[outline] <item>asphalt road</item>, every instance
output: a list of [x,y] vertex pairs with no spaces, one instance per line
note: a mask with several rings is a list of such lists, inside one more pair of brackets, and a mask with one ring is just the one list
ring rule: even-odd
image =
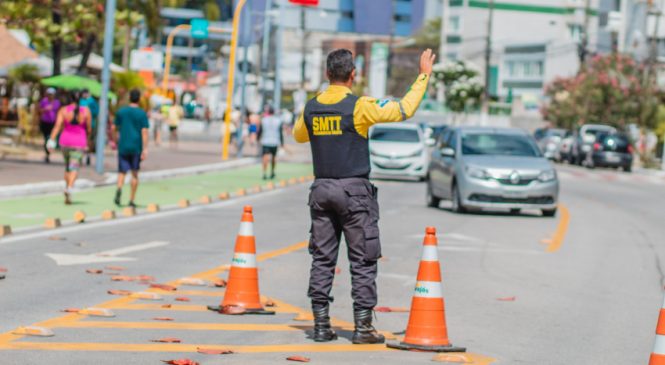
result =
[[[341,338],[331,345],[315,345],[306,338],[310,322],[293,320],[306,313],[309,257],[303,243],[308,237],[307,189],[305,185],[202,207],[28,235],[0,239],[0,266],[8,268],[7,278],[0,281],[0,364],[159,364],[161,360],[191,358],[203,364],[242,363],[281,363],[290,355],[308,356],[315,363],[394,364],[430,362],[433,354],[389,351],[380,346],[350,346],[348,326],[352,318],[348,262],[342,257],[335,285],[332,315],[339,320]],[[473,364],[646,364],[653,345],[655,326],[662,298],[665,224],[663,180],[643,179],[612,171],[561,167],[562,209],[556,218],[541,218],[537,212],[457,215],[445,209],[431,209],[424,206],[424,184],[379,180],[383,253],[379,278],[380,306],[409,307],[426,225],[438,228],[449,337],[454,345],[467,347]],[[109,274],[89,275],[84,270],[118,264],[126,268],[122,275],[153,275],[161,284],[192,276],[208,279],[227,276],[223,265],[229,264],[243,204],[254,205],[262,295],[276,300],[276,316],[224,316],[204,310],[202,306],[220,304],[222,288],[181,286],[173,294],[153,289],[165,298],[159,303],[107,295],[108,289],[147,290],[147,285],[130,282],[111,282]],[[130,247],[116,256],[136,259],[132,261],[60,266],[45,253],[85,255]],[[408,313],[377,313],[377,328],[398,335],[406,326]],[[54,329],[55,337],[24,337],[7,334],[16,327],[40,323]],[[63,308],[104,306],[115,311],[116,318],[96,318],[60,312]],[[231,355],[196,354],[196,346],[225,346],[239,352]],[[167,336],[182,339],[182,344],[162,344],[149,341]],[[176,302],[175,296],[187,296],[192,302]],[[157,321],[152,318],[167,316],[175,321]]]

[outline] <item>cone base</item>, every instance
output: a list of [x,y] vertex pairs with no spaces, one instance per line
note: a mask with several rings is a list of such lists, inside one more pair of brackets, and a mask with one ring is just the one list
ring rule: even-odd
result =
[[[243,315],[247,314],[266,315],[273,315],[277,313],[274,311],[269,311],[262,308],[254,308],[252,309],[245,309],[243,313],[235,314],[231,314],[234,315]],[[226,313],[222,313],[222,306],[207,306],[208,310],[214,311],[220,313],[220,314],[224,314]]]
[[397,343],[395,342],[390,342],[385,345],[390,348],[402,350],[413,351],[438,352],[466,352],[466,348],[453,346],[451,345],[446,346],[434,345],[430,346],[411,344],[406,343],[402,342]]

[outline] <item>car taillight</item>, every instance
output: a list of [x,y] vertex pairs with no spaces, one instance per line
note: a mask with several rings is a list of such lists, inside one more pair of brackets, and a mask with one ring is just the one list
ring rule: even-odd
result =
[[627,147],[627,150],[629,154],[632,154],[633,152],[633,146],[629,144]]
[[593,147],[594,151],[600,151],[601,149],[601,144],[599,143],[594,143]]

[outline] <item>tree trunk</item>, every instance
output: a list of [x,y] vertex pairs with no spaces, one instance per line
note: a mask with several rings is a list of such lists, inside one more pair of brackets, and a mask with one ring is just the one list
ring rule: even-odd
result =
[[126,27],[125,41],[123,46],[122,59],[122,67],[126,69],[126,71],[129,67],[129,56],[131,45],[131,34],[133,27],[129,26]]
[[[61,38],[52,39],[53,75],[54,76],[61,74],[62,43],[63,43]],[[52,17],[53,23],[58,25],[62,24],[62,19],[60,5],[60,0],[52,0]]]
[[89,58],[90,54],[91,54],[97,39],[96,33],[92,32],[87,35],[82,54],[81,61],[79,65],[77,70],[77,74],[82,75],[87,75],[87,65]]

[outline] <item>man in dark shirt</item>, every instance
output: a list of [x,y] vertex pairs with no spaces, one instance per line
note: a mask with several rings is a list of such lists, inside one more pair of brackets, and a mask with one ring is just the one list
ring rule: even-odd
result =
[[140,168],[140,162],[144,160],[147,156],[147,149],[149,134],[149,124],[146,112],[139,107],[139,103],[141,95],[139,90],[135,89],[130,91],[130,102],[129,106],[122,107],[116,114],[114,122],[112,126],[115,140],[118,147],[118,174],[117,189],[114,201],[116,205],[121,205],[121,194],[127,172],[131,170],[131,191],[129,205],[131,207],[136,207],[135,203],[135,197],[139,182],[138,177],[138,172]]

